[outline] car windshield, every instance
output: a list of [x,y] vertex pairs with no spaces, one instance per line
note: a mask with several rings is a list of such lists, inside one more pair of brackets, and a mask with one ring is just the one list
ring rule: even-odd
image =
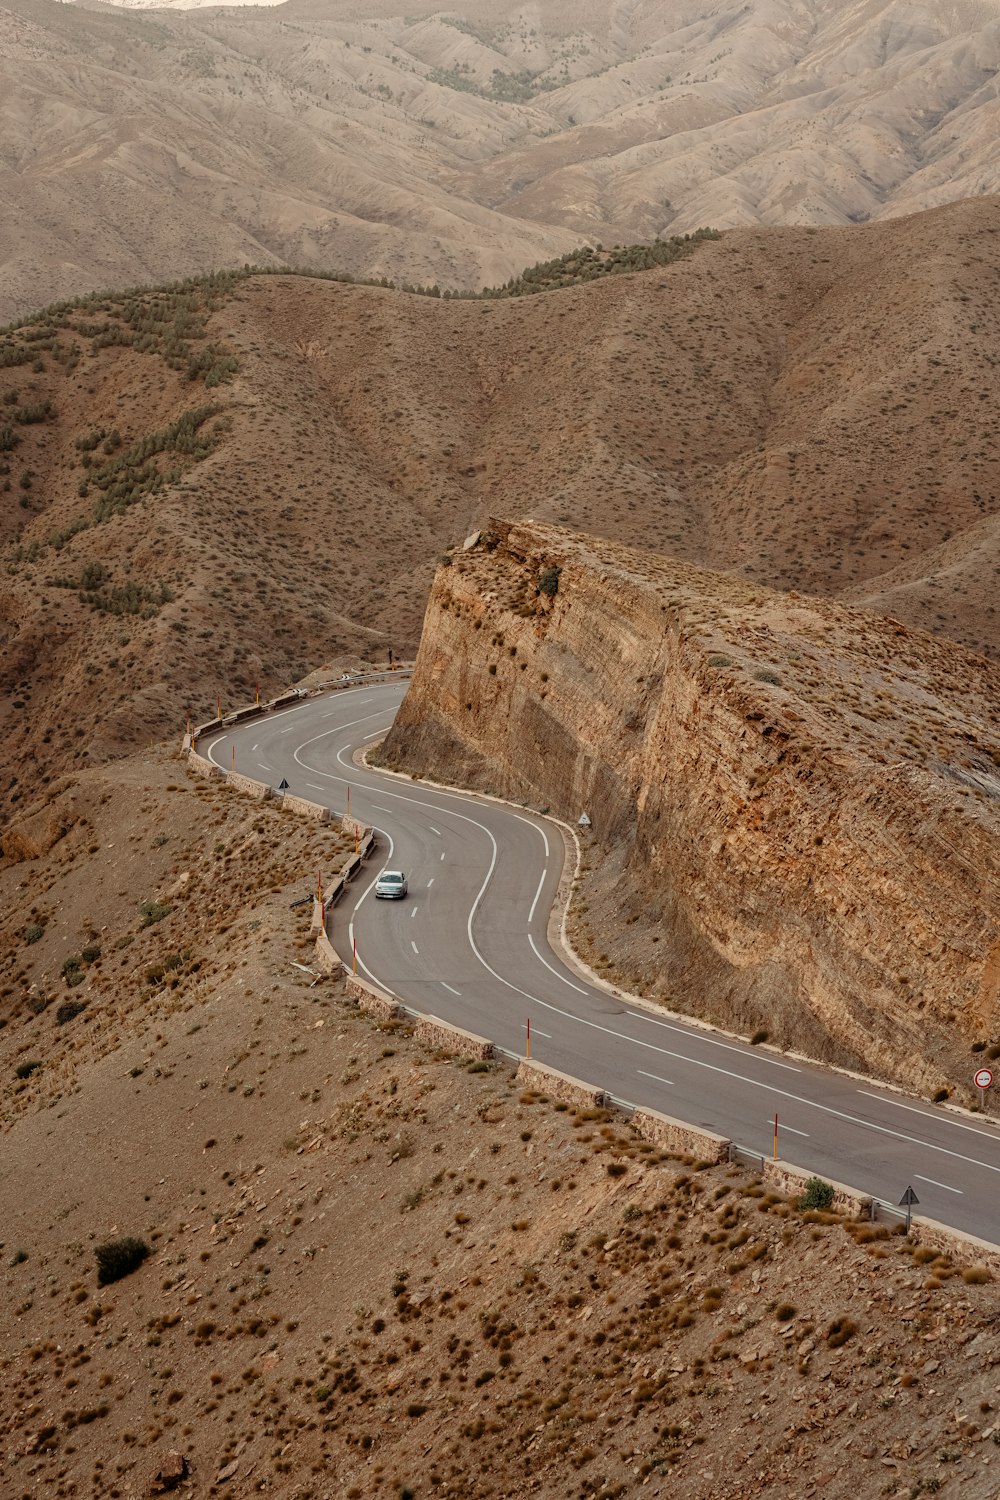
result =
[[381,878],[383,884],[401,884],[404,878],[401,873],[391,872],[386,872]]

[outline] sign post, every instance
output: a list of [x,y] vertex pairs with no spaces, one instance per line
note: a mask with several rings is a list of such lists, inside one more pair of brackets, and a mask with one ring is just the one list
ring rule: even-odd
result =
[[778,1158],[778,1114],[775,1112],[774,1121],[773,1153],[773,1157],[776,1161]]
[[985,1097],[986,1091],[993,1085],[993,1072],[988,1068],[982,1068],[977,1070],[974,1076],[974,1081],[975,1085],[979,1091],[980,1099],[980,1109],[985,1111]]
[[530,1018],[528,1018],[526,1024],[526,1057],[530,1060],[531,1052],[531,1043]]
[[919,1200],[912,1186],[908,1185],[902,1197],[899,1201],[901,1206],[906,1207],[906,1228],[908,1234],[910,1230],[912,1215],[912,1207],[918,1204]]

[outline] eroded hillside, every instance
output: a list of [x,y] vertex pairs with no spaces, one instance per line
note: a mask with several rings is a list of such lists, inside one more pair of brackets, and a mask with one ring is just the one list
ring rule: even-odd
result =
[[[193,1493],[394,1500],[405,1490],[418,1497],[670,1495],[685,1500],[739,1500],[809,1483],[835,1500],[856,1496],[859,1472],[885,1474],[894,1494],[941,1491],[992,1500],[998,1459],[996,1294],[987,1269],[889,1235],[888,1229],[800,1210],[741,1170],[669,1159],[601,1109],[565,1108],[516,1085],[509,1067],[448,1060],[396,1022],[376,1026],[294,964],[308,957],[308,912],[287,909],[335,854],[330,832],[188,777],[179,758],[159,751],[84,774],[49,803],[66,829],[26,864],[2,870],[0,1042],[4,1169],[0,1183],[0,1413],[6,1492],[144,1497],[183,1472]],[[141,1238],[152,1253],[130,1276],[99,1285],[95,1249],[127,1235]]]
[[995,897],[1000,887],[1000,670],[959,647],[843,604],[784,594],[548,526],[495,523],[436,576],[413,683],[382,750],[385,765],[543,805],[572,822],[588,813],[590,845],[574,933],[585,955],[613,983],[749,1035],[759,1030],[784,1046],[924,1089],[967,1087],[969,1046],[997,1041],[1000,1030],[1000,941]]
[[536,516],[782,588],[848,596],[991,656],[1000,651],[995,581],[1000,560],[1000,450],[992,411],[1000,346],[1000,203],[990,199],[871,229],[732,232],[668,266],[587,282],[588,262],[565,268],[560,288],[511,300],[452,301],[294,276],[223,277],[170,292],[106,297],[56,309],[0,337],[0,527],[6,547],[0,583],[0,713],[6,808],[58,773],[177,730],[189,708],[197,717],[293,679],[332,657],[413,649],[436,557],[493,510]]

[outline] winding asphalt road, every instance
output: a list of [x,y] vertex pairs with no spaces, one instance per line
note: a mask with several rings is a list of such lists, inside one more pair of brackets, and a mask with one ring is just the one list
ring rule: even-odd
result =
[[[313,698],[259,720],[204,735],[198,749],[227,771],[234,759],[239,772],[325,804],[338,814],[349,810],[378,831],[379,852],[337,905],[332,936],[341,954],[357,939],[358,970],[414,1007],[488,1037],[511,1055],[523,1054],[529,1017],[532,1057],[602,1087],[620,1102],[646,1105],[731,1138],[752,1151],[771,1156],[774,1113],[778,1112],[780,1156],[895,1204],[912,1184],[923,1214],[1000,1243],[1000,1130],[902,1095],[648,1012],[587,983],[548,944],[546,932],[564,861],[564,837],[551,823],[531,813],[358,768],[353,753],[388,729],[405,690],[406,681],[390,681]],[[374,901],[374,876],[384,866],[407,872],[410,896],[403,902]]]

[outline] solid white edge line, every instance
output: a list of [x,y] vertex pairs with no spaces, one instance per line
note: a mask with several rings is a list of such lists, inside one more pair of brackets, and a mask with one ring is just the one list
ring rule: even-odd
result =
[[578,986],[564,975],[560,974],[548,961],[538,949],[533,936],[529,932],[528,937],[529,943],[536,957],[552,974],[578,993],[588,995],[588,991]]
[[801,1069],[778,1060],[758,1051],[721,1041],[716,1038],[702,1034],[700,1030],[690,1031],[671,1022],[649,1015],[642,1011],[628,1009],[627,1013],[647,1022],[685,1037],[690,1037],[738,1054],[744,1058],[764,1062],[783,1070],[801,1073]]
[[858,1093],[881,1103],[889,1104],[901,1109],[916,1113],[929,1122],[948,1124],[976,1135],[983,1140],[992,1142],[996,1139],[995,1135],[976,1127],[951,1118],[947,1113],[936,1113],[928,1108],[918,1108],[859,1088]]

